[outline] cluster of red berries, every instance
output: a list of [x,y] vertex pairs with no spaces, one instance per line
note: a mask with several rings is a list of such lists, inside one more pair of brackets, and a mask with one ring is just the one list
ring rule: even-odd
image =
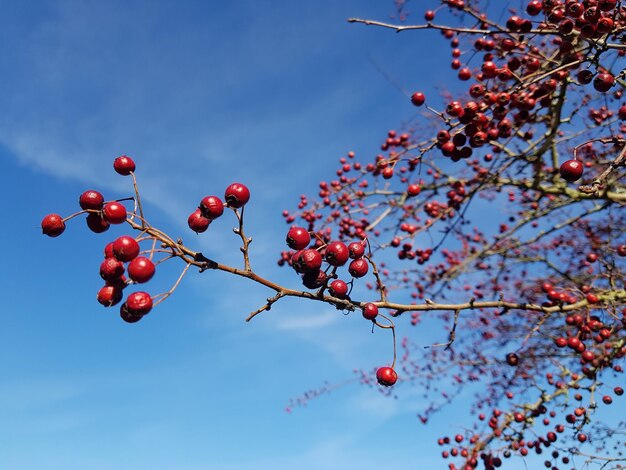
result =
[[[348,283],[339,279],[329,280],[334,277],[337,269],[347,264],[349,259],[348,271],[353,278],[362,278],[369,272],[369,264],[365,257],[365,241],[353,242],[348,245],[340,241],[333,241],[316,247],[308,247],[311,243],[311,235],[306,229],[293,225],[289,230],[286,237],[286,244],[296,252],[283,252],[283,260],[288,260],[296,272],[302,275],[303,284],[308,288],[313,289],[328,287],[329,292],[335,297],[345,299],[349,293]],[[326,269],[322,269],[324,261],[327,265]],[[327,273],[332,268],[332,275]]]
[[[136,239],[126,235],[119,237],[105,246],[104,253],[105,260],[100,265],[99,273],[106,284],[98,291],[97,298],[98,302],[107,307],[118,304],[123,299],[123,291],[130,283],[139,284],[149,281],[155,273],[155,265],[151,259],[140,255],[140,245]],[[56,237],[62,234],[65,229],[65,221],[82,213],[87,213],[86,221],[88,228],[95,233],[102,233],[108,230],[112,224],[121,224],[127,221],[128,214],[124,205],[119,201],[105,202],[103,195],[99,192],[94,190],[87,190],[79,196],[79,205],[82,211],[64,219],[59,214],[49,214],[44,217],[41,224],[42,232],[51,237]],[[139,320],[151,310],[153,305],[153,298],[146,292],[141,291],[130,293],[121,307],[120,314],[124,320],[131,323]],[[124,155],[115,159],[113,165],[115,171],[119,174],[125,176],[133,174],[136,168],[134,161],[128,156]],[[128,274],[129,280],[124,274]]]
[[250,199],[250,192],[246,185],[239,183],[232,183],[226,189],[224,195],[224,200],[226,204],[217,196],[207,196],[202,199],[198,207],[188,218],[188,225],[190,229],[197,233],[201,233],[206,231],[213,220],[217,219],[223,214],[225,205],[234,209],[242,208]]

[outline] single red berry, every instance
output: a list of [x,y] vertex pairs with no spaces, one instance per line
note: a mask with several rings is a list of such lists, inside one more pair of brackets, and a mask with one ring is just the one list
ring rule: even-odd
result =
[[114,257],[110,257],[105,259],[101,264],[100,269],[100,276],[106,281],[114,281],[119,278],[124,274],[124,266],[123,262]]
[[309,233],[306,229],[296,226],[292,226],[289,230],[286,237],[286,242],[289,247],[296,250],[301,250],[305,248],[309,245],[311,238]]
[[385,366],[386,367],[381,367],[377,370],[376,375],[377,380],[379,384],[387,387],[392,386],[397,382],[398,377],[396,372],[393,368]]
[[347,247],[343,242],[337,241],[333,241],[328,244],[325,251],[325,258],[328,263],[333,266],[343,266],[347,261],[349,257],[349,251]]
[[506,356],[506,361],[509,366],[517,366],[519,363],[519,356],[515,353],[508,353]]
[[300,273],[305,273],[316,272],[320,269],[322,262],[322,258],[320,254],[317,250],[313,249],[306,249],[297,252],[292,259],[292,263],[295,270]]
[[118,287],[114,285],[110,284],[105,284],[99,291],[97,295],[97,301],[104,306],[107,307],[113,306],[120,302],[123,296],[122,290]]
[[410,184],[407,189],[407,194],[409,197],[413,197],[418,195],[421,191],[421,187],[417,184]]
[[613,401],[612,397],[608,395],[606,395],[602,397],[603,402],[608,405],[612,403]]
[[566,347],[568,344],[568,342],[566,338],[562,337],[557,337],[554,341],[556,346],[560,348]]
[[590,293],[588,295],[587,293],[586,299],[590,304],[594,304],[599,302],[599,299],[596,294]]
[[239,208],[245,205],[249,201],[250,197],[250,192],[248,188],[244,185],[240,183],[233,183],[227,187],[225,191],[225,198],[227,205],[233,208]]
[[65,229],[65,224],[62,217],[57,214],[47,214],[43,219],[41,223],[42,233],[50,237],[57,237],[63,233]]
[[590,83],[593,79],[594,75],[592,71],[587,69],[582,69],[584,70],[579,71],[577,75],[577,77],[578,81],[582,84],[586,84]]
[[144,283],[150,280],[153,276],[155,272],[155,266],[153,262],[149,259],[143,256],[139,256],[132,260],[129,264],[127,269],[129,277],[136,283]]
[[348,270],[351,275],[355,278],[360,278],[366,275],[368,271],[369,267],[367,260],[363,258],[361,258],[352,261],[349,266]]
[[411,99],[412,104],[416,106],[420,106],[424,104],[425,100],[425,96],[424,93],[420,92],[416,92],[412,94]]
[[125,322],[130,323],[135,323],[142,319],[142,315],[135,315],[131,314],[125,302],[120,308],[120,316]]
[[435,12],[432,10],[427,10],[424,15],[425,20],[428,21],[433,21],[435,17]]
[[342,298],[346,296],[348,292],[348,286],[343,280],[336,279],[330,283],[329,290],[330,294],[335,297]]
[[80,207],[84,210],[101,210],[104,202],[104,198],[102,194],[94,190],[89,190],[84,192],[83,192],[79,198],[79,203]]
[[106,231],[110,228],[110,223],[104,220],[101,213],[89,213],[86,218],[86,222],[88,227],[92,232],[97,233],[102,233]]
[[114,169],[118,174],[126,176],[131,174],[131,172],[134,172],[136,167],[134,161],[129,157],[125,155],[121,155],[123,156],[117,157],[114,161]]
[[577,436],[578,441],[582,443],[586,441],[587,440],[587,436],[585,434],[581,433]]
[[139,255],[140,249],[139,243],[133,238],[129,236],[121,236],[114,241],[112,247],[114,256],[121,261],[126,262],[131,261]]
[[592,351],[588,350],[586,350],[582,352],[581,357],[584,362],[590,362],[594,360],[595,359],[595,355]]
[[583,163],[575,159],[571,159],[564,162],[560,167],[559,171],[562,178],[569,182],[573,182],[577,180],[582,176],[584,167]]
[[105,259],[109,257],[114,257],[113,248],[113,246],[114,242],[110,242],[105,246],[104,251],[104,257]]
[[350,258],[354,259],[358,259],[363,257],[365,253],[365,245],[361,242],[353,242],[348,245],[348,249]]
[[607,92],[614,85],[615,81],[614,77],[609,73],[604,72],[597,74],[593,81],[593,85],[596,90],[600,92]]
[[213,220],[219,217],[223,214],[224,208],[223,202],[216,196],[205,196],[201,201],[199,205],[199,209],[204,217]]
[[304,286],[310,289],[317,289],[325,285],[327,280],[327,277],[324,271],[319,270],[317,271],[309,272],[304,274],[302,278]]
[[371,303],[367,303],[363,306],[362,311],[362,315],[365,319],[374,321],[373,320],[377,317],[378,313],[378,308],[375,304]]
[[127,217],[127,212],[125,207],[123,204],[113,201],[105,204],[102,211],[104,220],[110,224],[120,224],[125,222]]
[[152,310],[153,302],[151,296],[147,292],[140,291],[134,292],[129,295],[125,303],[126,307],[131,315],[136,316],[143,316],[150,312],[151,308]]
[[619,396],[623,395],[624,391],[622,387],[618,386],[616,386],[613,391],[614,391],[615,394]]
[[196,209],[188,218],[188,225],[190,229],[197,233],[201,233],[205,232],[208,228],[211,222],[211,220],[205,217],[200,209]]
[[617,250],[617,254],[621,257],[625,257],[626,255],[626,244],[621,244],[623,245],[618,246]]

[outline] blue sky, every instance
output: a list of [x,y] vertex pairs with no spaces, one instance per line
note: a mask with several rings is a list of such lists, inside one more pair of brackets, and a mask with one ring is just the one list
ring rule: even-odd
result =
[[[283,411],[289,399],[323,383],[349,380],[355,368],[370,369],[390,360],[390,339],[355,315],[347,317],[317,304],[285,300],[247,325],[243,320],[270,292],[221,273],[190,274],[175,294],[139,324],[129,325],[95,302],[103,245],[127,231],[117,227],[98,237],[76,220],[58,240],[42,237],[38,225],[45,213],[71,214],[82,191],[95,188],[111,199],[131,195],[129,180],[112,172],[112,160],[122,153],[135,157],[147,217],[155,225],[224,263],[238,263],[238,243],[230,231],[234,220],[225,217],[214,223],[206,234],[196,238],[186,227],[187,216],[206,194],[220,194],[231,181],[245,182],[253,192],[247,215],[254,267],[267,277],[298,286],[298,278],[275,265],[286,231],[280,212],[294,208],[301,192],[315,193],[318,181],[331,177],[339,158],[351,150],[367,155],[375,153],[386,131],[416,116],[406,96],[377,70],[376,63],[407,93],[418,88],[432,93],[442,77],[429,71],[447,67],[448,53],[432,47],[434,35],[402,34],[346,23],[348,16],[386,19],[393,9],[392,1],[122,1],[33,1],[3,3],[0,7],[0,145],[4,256],[2,326],[0,330],[0,469],[218,469],[423,468],[441,465],[435,437],[461,429],[457,413],[442,414],[426,429],[415,418],[423,406],[415,389],[397,387],[401,400],[384,397],[377,390],[348,384],[289,415]],[[149,289],[164,289],[173,281],[157,275]]]

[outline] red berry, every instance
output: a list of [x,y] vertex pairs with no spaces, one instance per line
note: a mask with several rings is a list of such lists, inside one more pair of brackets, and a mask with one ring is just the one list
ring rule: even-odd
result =
[[378,308],[375,304],[371,303],[367,303],[363,306],[362,310],[362,314],[365,319],[369,320],[373,320],[377,317],[378,313]]
[[116,202],[110,202],[105,204],[102,211],[104,220],[110,224],[120,224],[125,222],[127,217],[127,213],[126,209],[123,204]]
[[120,278],[124,273],[124,266],[123,262],[114,257],[110,257],[105,259],[101,264],[100,269],[100,276],[106,281],[114,281]]
[[320,270],[316,271],[310,272],[304,274],[302,278],[304,286],[310,289],[317,289],[325,285],[327,278],[325,271]]
[[611,396],[607,395],[606,395],[602,397],[603,402],[608,405],[612,403],[613,401]]
[[151,308],[152,310],[153,302],[151,297],[148,293],[141,291],[130,294],[127,299],[125,303],[126,307],[131,315],[136,316],[143,316],[150,312]]
[[582,176],[584,167],[583,163],[575,159],[571,159],[566,161],[561,165],[559,170],[562,178],[569,182],[573,182],[577,180]]
[[211,222],[211,220],[205,217],[202,213],[200,209],[196,209],[188,218],[188,225],[190,229],[197,233],[201,233],[205,232],[208,228]]
[[86,222],[88,227],[92,232],[97,233],[102,233],[108,230],[110,226],[109,222],[103,219],[102,215],[99,213],[89,213],[86,218]]
[[587,69],[582,69],[584,70],[579,71],[577,75],[577,77],[578,81],[582,84],[586,84],[590,83],[593,79],[594,75],[592,71]]
[[130,262],[128,266],[128,275],[134,282],[139,283],[144,283],[150,280],[153,276],[155,272],[155,266],[153,262],[149,259],[145,257],[141,256],[137,257]]
[[424,104],[425,100],[425,95],[421,92],[416,92],[412,94],[411,99],[412,104],[416,106],[420,106]]
[[349,266],[348,270],[351,275],[355,278],[360,278],[366,275],[368,271],[369,267],[367,260],[363,258],[361,258],[352,261]]
[[250,193],[248,188],[244,185],[240,183],[233,183],[227,187],[225,191],[225,198],[227,205],[233,208],[239,208],[245,205],[249,201],[250,197]]
[[348,292],[348,285],[342,280],[337,279],[332,281],[329,287],[329,291],[331,295],[335,297],[342,298],[346,296]]
[[140,315],[135,315],[131,314],[125,302],[120,308],[120,316],[125,322],[130,323],[135,323],[141,320],[142,316]]
[[509,366],[517,366],[519,362],[519,356],[515,353],[508,353],[506,356],[506,361]]
[[349,257],[353,259],[358,259],[364,256],[365,252],[365,246],[363,243],[359,242],[353,242],[348,245]]
[[424,15],[425,20],[428,21],[433,21],[435,17],[435,12],[432,10],[427,10]]
[[79,198],[79,203],[80,207],[84,210],[101,210],[104,202],[104,198],[102,194],[94,190],[88,190],[81,194]]
[[337,241],[333,241],[327,245],[325,252],[325,258],[328,263],[333,266],[343,266],[347,261],[349,257],[349,251],[347,247],[343,242]]
[[204,217],[213,220],[219,217],[223,214],[224,208],[223,202],[218,197],[214,196],[205,196],[201,201],[199,205],[199,209]]
[[305,248],[309,245],[311,238],[309,233],[306,229],[296,226],[292,226],[289,230],[286,237],[286,242],[289,247],[296,250],[301,250]]
[[120,302],[123,296],[123,292],[120,288],[116,286],[111,284],[107,284],[100,289],[97,295],[97,299],[99,303],[106,307],[109,307],[115,305]]
[[581,433],[577,436],[578,441],[582,443],[586,441],[587,440],[587,436],[585,434]]
[[114,241],[112,249],[115,257],[121,261],[126,262],[131,261],[139,255],[140,249],[139,243],[133,238],[129,236],[121,236]]
[[618,386],[616,386],[613,391],[614,391],[615,394],[619,396],[623,395],[624,391],[622,387]]
[[593,85],[596,90],[600,92],[607,92],[614,85],[615,81],[614,77],[609,73],[603,72],[605,73],[600,73],[595,77],[593,81]]
[[42,233],[50,237],[57,237],[63,233],[65,229],[65,224],[62,217],[57,214],[47,214],[43,219],[41,223]]
[[113,248],[113,246],[114,242],[110,242],[105,246],[104,253],[104,257],[105,259],[109,257],[114,257]]
[[306,249],[296,253],[294,256],[295,259],[292,259],[294,268],[297,272],[302,273],[318,272],[320,268],[322,263],[322,258],[320,254],[317,250],[313,249]]
[[409,197],[413,197],[418,195],[421,191],[421,187],[417,184],[410,184],[407,189],[407,194]]
[[387,387],[392,386],[397,382],[398,377],[396,372],[393,368],[384,366],[386,367],[381,367],[376,371],[376,376],[378,383],[382,385]]
[[123,156],[117,157],[114,161],[114,169],[118,174],[126,176],[131,174],[131,172],[134,172],[136,167],[134,161],[129,157],[125,155],[121,155]]

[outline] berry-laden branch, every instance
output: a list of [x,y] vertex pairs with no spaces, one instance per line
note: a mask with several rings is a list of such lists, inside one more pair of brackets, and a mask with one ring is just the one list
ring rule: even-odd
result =
[[[133,160],[124,155],[114,161],[115,171],[132,177],[134,197],[107,201],[93,189],[79,196],[80,211],[67,217],[49,213],[41,222],[44,235],[60,236],[69,220],[84,214],[88,228],[99,234],[125,222],[137,236],[121,235],[106,246],[100,273],[104,283],[96,298],[107,307],[119,304],[122,319],[136,323],[173,293],[194,266],[201,272],[217,270],[248,279],[269,289],[265,302],[245,318],[247,322],[266,312],[283,298],[294,297],[332,306],[345,313],[359,312],[375,329],[390,330],[394,357],[389,365],[357,373],[359,382],[389,394],[389,385],[415,386],[423,396],[420,420],[426,424],[435,412],[463,395],[474,422],[458,435],[439,438],[443,459],[457,459],[447,469],[501,468],[512,456],[545,455],[545,468],[570,468],[580,456],[599,465],[620,461],[617,449],[624,444],[618,423],[605,422],[596,411],[623,396],[623,363],[626,356],[626,188],[623,183],[626,169],[623,37],[626,27],[626,2],[614,0],[530,0],[501,19],[503,8],[476,1],[442,0],[424,12],[425,23],[414,26],[353,18],[348,21],[400,31],[436,30],[450,46],[452,78],[460,80],[463,92],[435,97],[414,90],[406,104],[424,111],[399,130],[392,129],[382,136],[380,149],[370,158],[350,152],[341,159],[332,179],[321,181],[315,197],[301,196],[297,210],[284,212],[287,249],[280,249],[278,264],[289,268],[302,287],[295,289],[261,275],[252,261],[251,239],[245,231],[244,211],[253,211],[247,186],[233,182],[222,197],[206,195],[188,218],[189,229],[201,234],[229,208],[236,217],[234,232],[241,240],[242,266],[228,266],[208,257],[151,225],[144,215]],[[168,292],[153,295],[141,289],[162,265],[175,259],[185,265]],[[395,339],[400,327],[407,322],[419,329],[416,338]],[[398,1],[404,19],[408,14],[406,2]],[[124,203],[133,200],[133,209],[128,212]],[[324,386],[312,395],[332,389]]]

